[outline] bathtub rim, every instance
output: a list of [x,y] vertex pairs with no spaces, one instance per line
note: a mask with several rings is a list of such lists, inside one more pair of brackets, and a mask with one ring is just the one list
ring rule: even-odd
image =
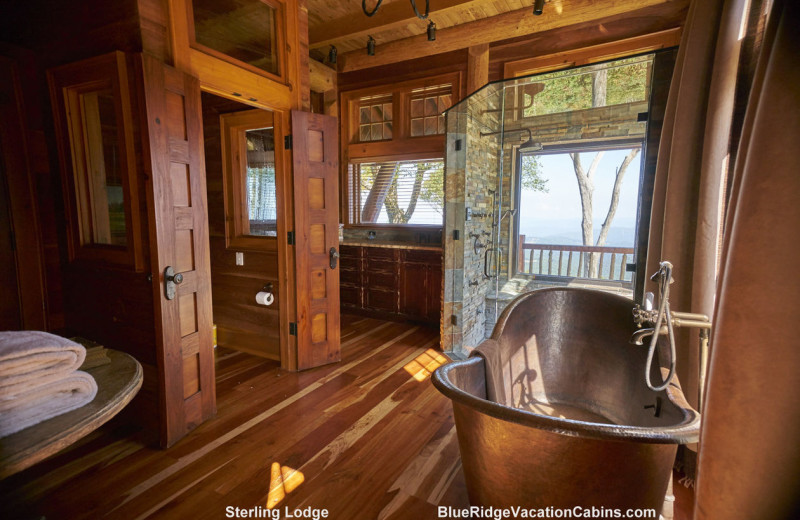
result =
[[[689,444],[698,442],[701,416],[686,400],[676,374],[672,378],[668,387],[655,395],[665,397],[681,411],[683,420],[673,425],[664,427],[650,427],[596,423],[548,416],[525,410],[509,407],[471,394],[455,386],[450,380],[449,373],[456,369],[484,363],[483,357],[474,356],[464,360],[451,362],[437,368],[431,376],[434,386],[443,394],[454,402],[462,404],[494,418],[563,435],[592,438],[602,440],[623,441],[662,444]],[[497,341],[496,333],[507,320],[515,308],[529,298],[536,297],[536,293],[551,292],[567,292],[592,293],[621,303],[630,304],[633,310],[634,301],[621,295],[591,289],[570,287],[551,287],[528,292],[517,297],[506,307],[498,319],[490,339]]]

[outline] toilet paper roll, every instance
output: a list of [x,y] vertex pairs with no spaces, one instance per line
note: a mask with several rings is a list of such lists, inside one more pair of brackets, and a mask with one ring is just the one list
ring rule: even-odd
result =
[[262,292],[257,292],[256,298],[256,302],[261,305],[270,306],[274,301],[274,295],[269,292]]

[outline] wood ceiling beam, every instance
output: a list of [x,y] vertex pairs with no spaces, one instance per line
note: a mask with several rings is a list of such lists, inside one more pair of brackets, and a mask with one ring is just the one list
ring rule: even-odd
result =
[[314,92],[324,93],[330,90],[335,90],[337,85],[337,72],[333,69],[313,59],[309,59],[309,70],[310,90]]
[[346,72],[395,63],[409,59],[428,56],[466,48],[476,45],[494,42],[591,21],[600,18],[606,18],[655,5],[668,4],[674,5],[676,10],[684,9],[686,0],[619,0],[601,3],[591,0],[554,0],[546,4],[543,16],[534,16],[528,7],[452,27],[437,30],[436,40],[429,43],[425,34],[397,40],[379,45],[374,56],[369,56],[362,50],[352,51],[339,56],[339,72]]
[[[365,37],[369,34],[400,28],[415,21],[424,22],[417,18],[409,4],[405,0],[382,5],[378,12],[372,17],[368,17],[362,13],[360,9],[357,13],[348,15],[309,29],[310,48],[318,48],[331,44],[343,39]],[[441,14],[446,11],[460,6],[468,7],[464,4],[477,4],[484,3],[488,0],[432,0],[431,5],[430,17],[437,13]],[[419,11],[424,14],[424,0],[417,0]],[[374,1],[368,7],[374,6]]]

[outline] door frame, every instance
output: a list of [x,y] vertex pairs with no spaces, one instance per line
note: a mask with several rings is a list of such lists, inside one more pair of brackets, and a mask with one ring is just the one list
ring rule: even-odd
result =
[[23,89],[30,82],[21,74],[19,63],[33,63],[33,56],[26,51],[18,50],[0,43],[0,78],[7,78],[0,82],[0,95],[13,102],[0,107],[0,151],[4,165],[10,207],[11,225],[15,239],[18,288],[20,307],[21,326],[25,329],[47,330],[49,325],[46,302],[43,248],[40,230],[34,175],[30,159]]

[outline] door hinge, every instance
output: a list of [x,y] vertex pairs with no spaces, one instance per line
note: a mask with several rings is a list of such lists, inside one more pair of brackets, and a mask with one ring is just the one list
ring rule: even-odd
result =
[[636,270],[636,263],[626,263],[626,272],[635,272]]
[[458,317],[455,315],[451,315],[451,316],[450,320],[452,325],[458,325]]
[[284,146],[285,150],[291,150],[293,145],[293,142],[292,135],[286,135],[284,138]]
[[453,240],[456,241],[460,240],[460,235],[459,230],[455,229],[453,231]]
[[290,322],[289,325],[289,334],[295,336],[297,336],[297,323],[295,322]]
[[290,231],[288,232],[287,233],[287,241],[288,245],[295,245],[295,233],[294,231]]

